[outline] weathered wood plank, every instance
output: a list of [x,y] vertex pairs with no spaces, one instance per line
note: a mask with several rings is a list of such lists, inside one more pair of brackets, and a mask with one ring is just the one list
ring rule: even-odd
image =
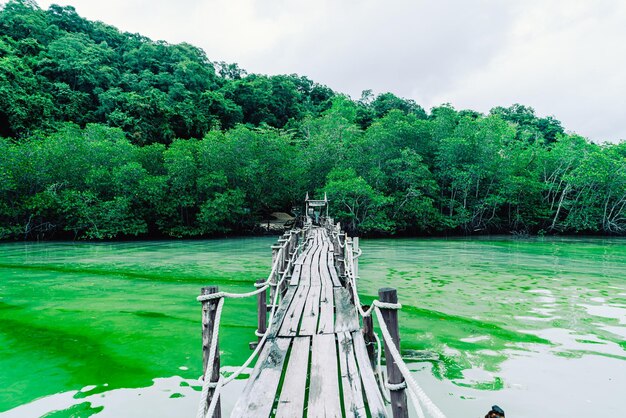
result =
[[382,397],[380,393],[368,355],[364,339],[360,331],[356,331],[352,333],[353,344],[356,360],[359,368],[364,391],[368,409],[373,418],[382,418],[387,417],[387,414]]
[[334,268],[334,266],[329,265],[328,252],[321,257],[320,263],[320,274],[321,282],[323,286],[327,285],[331,287],[334,285],[331,279],[330,270],[332,268]]
[[320,315],[320,297],[321,287],[315,286],[316,287],[311,287],[307,296],[302,316],[302,320],[298,334],[299,335],[314,335],[317,331],[317,327]]
[[303,252],[298,256],[294,264],[296,265],[303,264],[307,258],[310,254],[312,249],[311,244],[312,240],[308,240],[305,244]]
[[304,401],[311,340],[309,337],[295,337],[293,341],[289,362],[288,362],[282,389],[277,407],[276,418],[289,418],[302,416],[304,409]]
[[311,277],[310,286],[321,286],[320,271],[320,259],[322,248],[322,246],[318,246],[312,260],[310,272],[311,272]]
[[[335,267],[327,264],[328,260],[328,252],[320,257],[320,277],[322,285],[322,289],[320,301],[320,320],[318,329],[318,333],[322,334],[334,332],[335,328],[334,319],[335,316],[333,300],[334,300],[333,293],[333,284],[330,277],[330,269]],[[329,251],[327,246],[325,251]]]
[[329,272],[334,286],[337,287],[341,287],[341,283],[338,276],[337,272],[335,268],[334,258],[334,254],[329,252],[328,257],[328,262]]
[[275,339],[267,342],[248,381],[241,396],[238,400],[230,417],[266,417],[270,414],[282,372],[284,361],[291,339]]
[[278,335],[283,337],[288,336],[294,336],[296,335],[306,300],[310,287],[301,285],[297,287],[296,292],[286,313]]
[[359,329],[359,323],[355,306],[351,303],[348,291],[342,287],[336,288],[335,286],[334,291],[335,317],[335,332],[350,331],[354,331]]
[[301,267],[299,283],[297,284],[304,286],[309,286],[311,281],[311,267],[310,263],[305,262]]
[[312,337],[311,370],[307,416],[311,418],[324,417],[341,417],[341,409],[339,395],[338,375],[336,361],[336,347],[334,334],[321,334]]
[[300,282],[299,280],[300,285],[309,286],[311,282],[311,266],[315,252],[316,248],[312,240],[307,249],[307,255],[302,265],[300,276]]
[[[281,326],[284,320],[285,315],[291,304],[294,296],[296,292],[296,287],[290,287],[282,300],[279,304],[272,321],[271,326],[270,333],[268,334],[268,338],[273,338],[277,336]],[[273,301],[270,302],[273,303]]]
[[361,379],[354,354],[354,350],[352,340],[350,333],[343,332],[337,334],[339,362],[340,364],[340,373],[342,384],[343,399],[345,415],[347,417],[362,418],[366,418],[366,413],[361,383]]
[[320,303],[320,313],[318,329],[318,333],[334,333],[334,304],[333,289],[332,285],[323,284],[321,288]]
[[289,285],[293,286],[298,284],[300,279],[302,266],[300,263],[299,265],[295,265],[293,271],[292,270],[292,275],[290,279]]

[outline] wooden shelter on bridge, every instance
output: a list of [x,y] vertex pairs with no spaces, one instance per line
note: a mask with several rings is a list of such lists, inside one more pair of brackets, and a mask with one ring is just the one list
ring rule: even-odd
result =
[[313,223],[320,226],[320,220],[323,218],[328,219],[328,202],[327,195],[328,194],[324,193],[324,200],[320,200],[310,199],[307,192],[305,200],[305,215],[312,219]]

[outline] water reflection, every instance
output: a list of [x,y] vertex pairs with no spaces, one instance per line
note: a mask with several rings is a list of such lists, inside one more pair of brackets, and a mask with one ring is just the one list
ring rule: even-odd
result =
[[[362,240],[361,279],[359,288],[373,298],[381,285],[398,288],[400,300],[404,306],[400,318],[403,349],[409,349],[416,373],[428,392],[441,401],[442,409],[451,416],[483,416],[491,402],[508,406],[505,410],[519,416],[531,416],[551,410],[554,416],[582,417],[598,413],[624,411],[626,400],[619,394],[625,389],[626,363],[626,300],[623,296],[626,289],[626,248],[624,240],[568,239],[523,240],[499,239],[403,240]],[[417,349],[436,354],[427,362],[419,361],[414,354]],[[579,394],[583,386],[585,396],[571,398],[572,393]],[[533,398],[537,404],[527,404]]]
[[[379,287],[396,287],[404,307],[400,314],[403,353],[423,388],[449,417],[482,417],[492,404],[500,404],[511,417],[543,415],[581,417],[603,414],[620,416],[626,408],[626,309],[626,250],[625,240],[569,239],[520,240],[505,239],[398,239],[361,241],[360,288],[365,303],[375,297]],[[0,387],[0,417],[95,415],[99,417],[172,416],[193,416],[197,405],[196,378],[200,373],[199,308],[194,299],[200,285],[216,283],[232,291],[250,290],[250,283],[268,273],[271,239],[246,239],[185,242],[4,244],[0,246]],[[255,300],[239,300],[226,303],[222,331],[223,364],[237,366],[250,354],[247,343],[253,339]],[[227,414],[244,384],[239,380],[229,389],[223,410]]]

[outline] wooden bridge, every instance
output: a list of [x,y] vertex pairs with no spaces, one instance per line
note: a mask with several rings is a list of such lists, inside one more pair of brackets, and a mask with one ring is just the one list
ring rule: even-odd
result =
[[[329,218],[323,217],[320,227],[307,223],[302,229],[289,230],[273,248],[273,267],[268,279],[257,281],[257,290],[241,296],[222,292],[216,287],[203,288],[199,300],[203,302],[203,340],[204,382],[198,417],[221,417],[219,394],[222,387],[235,377],[221,378],[219,371],[218,329],[222,303],[225,297],[258,296],[258,343],[251,343],[258,358],[248,381],[232,412],[231,417],[386,417],[391,412],[394,418],[408,417],[405,375],[409,372],[399,356],[399,338],[397,318],[397,298],[395,289],[380,289],[378,307],[360,306],[355,280],[358,276],[358,238],[350,239]],[[375,309],[383,322],[388,381],[380,382],[382,374],[375,372],[375,339],[371,313]],[[443,417],[439,410],[422,397],[434,417]],[[412,398],[425,396],[419,387],[410,386]],[[389,407],[383,397],[384,389],[391,389]],[[418,416],[424,416],[417,404]],[[266,305],[268,289],[270,303]]]

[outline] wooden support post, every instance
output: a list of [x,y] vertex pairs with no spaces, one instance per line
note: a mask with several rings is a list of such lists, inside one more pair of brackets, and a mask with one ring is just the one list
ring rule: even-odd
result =
[[339,243],[343,246],[340,246],[340,251],[342,258],[345,257],[345,251],[346,235],[344,232],[340,232],[338,235],[338,239]]
[[[373,319],[371,315],[367,317],[363,317],[363,334],[369,359],[373,368],[377,367],[376,366],[376,355],[375,351],[376,341],[374,335]],[[363,305],[362,309],[366,311],[371,307],[368,305]]]
[[[257,330],[259,334],[264,334],[267,329],[267,289],[257,295],[258,315],[258,321]],[[259,284],[264,283],[266,279],[258,279],[256,283]],[[260,342],[262,338],[261,336],[258,336],[258,342]]]
[[[281,247],[280,245],[272,245],[272,266],[274,266],[278,256],[279,251]],[[281,265],[278,261],[276,271],[274,277],[270,278],[270,282],[277,282],[280,278],[279,270],[281,269]],[[270,285],[270,303],[272,304],[274,303],[275,295],[277,288],[275,285]]]
[[[390,396],[393,418],[408,418],[408,411],[406,390],[404,389],[390,391]],[[400,341],[398,321],[397,310],[393,309],[388,309],[380,308],[382,316],[392,338],[394,345],[400,353]],[[388,380],[390,384],[399,384],[405,381],[397,365],[389,353],[387,342],[384,341]],[[396,289],[388,288],[381,288],[379,291],[379,301],[394,304],[398,302]]]
[[[215,321],[215,316],[219,299],[214,299],[202,302],[202,337],[203,359],[203,376],[206,372],[210,354],[210,350]],[[219,337],[214,343],[216,344],[216,352],[213,364],[213,370],[209,380],[212,382],[217,382],[219,378],[220,372]],[[209,286],[201,288],[201,295],[217,293],[219,290],[217,286]],[[218,400],[213,417],[208,418],[221,418],[221,400]],[[213,397],[214,389],[209,389],[206,401],[208,409]]]
[[[288,279],[291,273],[287,272],[285,278],[285,280],[281,283],[280,288],[280,298],[284,297],[288,290]],[[284,272],[290,269],[290,261],[288,257],[285,257],[286,264],[284,262],[283,267],[281,271]],[[279,277],[282,277],[282,273],[281,276]],[[284,250],[287,251],[287,249]]]
[[353,237],[353,253],[351,256],[353,257],[353,261],[354,271],[355,280],[359,278],[358,271],[358,258],[354,258],[359,249],[359,237]]
[[[289,257],[290,239],[289,239],[283,244],[281,254],[280,252],[279,274],[278,281],[282,278],[288,268],[289,261]],[[280,289],[281,297],[285,295],[287,291],[287,281],[286,279],[280,284]]]
[[336,265],[340,281],[345,287],[346,283],[345,268],[344,261],[343,257],[339,257],[335,259],[336,261]]

